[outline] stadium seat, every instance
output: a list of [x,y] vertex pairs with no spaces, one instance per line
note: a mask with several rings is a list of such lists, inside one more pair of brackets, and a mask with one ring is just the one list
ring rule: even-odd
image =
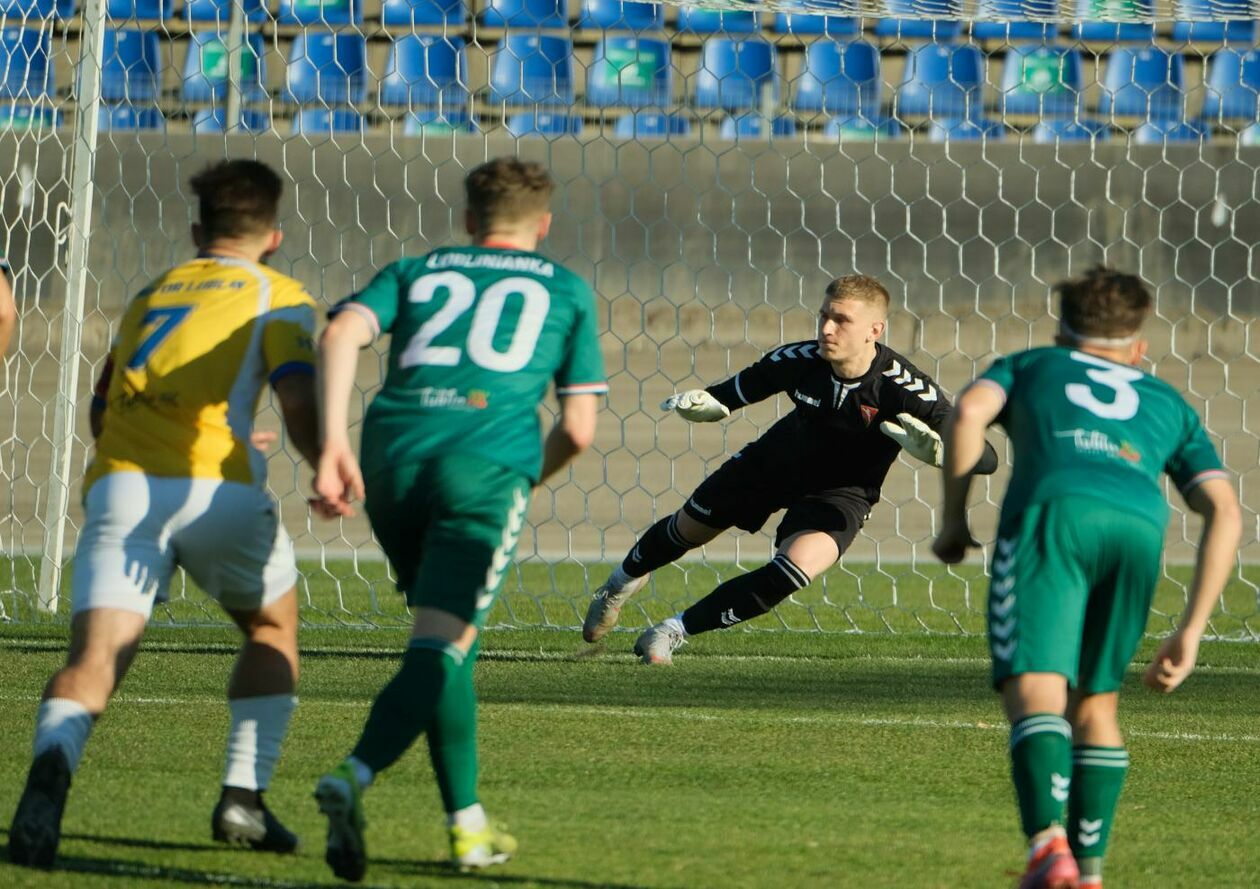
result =
[[[1082,21],[1073,26],[1071,33],[1073,38],[1081,41],[1113,43],[1120,42],[1153,42],[1156,27],[1148,19],[1153,13],[1153,0],[1123,0],[1122,4],[1114,0],[1076,0],[1076,14]],[[1112,19],[1131,17],[1134,21],[1098,21],[1091,18],[1104,15]],[[1126,17],[1126,11],[1132,10]]]
[[[107,29],[104,34],[101,90],[104,100],[134,101],[155,99],[159,94],[161,65],[159,33],[151,31]],[[125,128],[126,116],[117,118],[118,128]]]
[[[1249,0],[1177,0],[1175,7],[1178,21],[1173,24],[1172,39],[1175,43],[1195,42],[1255,44],[1259,30]],[[1213,16],[1232,16],[1235,20],[1225,21],[1212,21]]]
[[1260,95],[1260,50],[1221,49],[1209,57],[1204,81],[1206,89],[1201,117],[1206,121],[1257,120],[1260,113],[1257,100]]
[[1047,117],[1073,117],[1080,105],[1084,87],[1084,79],[1081,53],[1073,47],[1037,45],[1018,45],[1008,48],[997,106],[1003,114],[1035,114]]
[[[182,19],[195,22],[200,21],[218,21],[225,25],[230,21],[231,11],[231,0],[186,0],[180,15]],[[267,4],[262,0],[242,0],[246,22],[258,22],[268,19]]]
[[437,35],[406,34],[395,39],[390,48],[380,89],[379,104],[415,107],[440,105],[461,107],[468,102],[466,47],[462,38]]
[[171,18],[173,11],[173,0],[108,0],[106,8],[106,14],[109,18],[122,19],[153,20],[163,20]]
[[932,121],[928,133],[929,141],[935,143],[990,141],[1003,139],[1005,128],[1000,122],[980,119],[939,119]]
[[[226,95],[229,81],[228,62],[229,55],[225,43],[225,35],[222,31],[190,32],[181,92],[182,98],[190,102],[206,102]],[[239,80],[245,101],[256,101],[265,98],[265,50],[262,35],[256,33],[247,36],[246,48],[241,54]]]
[[591,65],[587,72],[586,101],[597,106],[621,105],[629,107],[668,106],[672,97],[672,73],[669,44],[664,40],[609,36],[597,43],[594,51]]
[[1260,146],[1260,123],[1254,123],[1245,128],[1238,136],[1238,141],[1240,145],[1250,147]]
[[[882,18],[877,21],[874,32],[876,36],[887,38],[949,40],[956,38],[962,32],[962,23],[958,20],[962,14],[962,0],[886,0],[880,7],[890,12],[890,17]],[[931,18],[900,18],[904,15],[917,15]]]
[[1139,126],[1133,133],[1131,138],[1134,144],[1143,145],[1156,145],[1174,143],[1196,143],[1208,137],[1208,132],[1198,124],[1193,122],[1169,120],[1148,120]]
[[837,117],[829,121],[824,129],[824,136],[842,141],[873,141],[899,137],[901,128],[895,119],[883,117]]
[[971,25],[971,36],[977,40],[1000,40],[1004,42],[1031,41],[1046,42],[1052,39],[1057,29],[1053,23],[1025,20],[1031,18],[1053,19],[1059,15],[1057,0],[980,0],[977,20]]
[[314,25],[363,24],[362,0],[280,0],[280,7],[276,21],[280,24]]
[[165,119],[160,109],[153,107],[140,108],[127,104],[113,104],[103,103],[100,108],[99,126],[102,131],[153,131],[165,129]]
[[356,111],[348,108],[327,109],[323,108],[309,108],[300,110],[293,120],[292,131],[293,135],[322,135],[360,133],[363,129],[364,125],[363,117]]
[[796,122],[794,118],[786,116],[779,116],[769,120],[754,111],[722,120],[720,131],[720,138],[730,141],[749,139],[782,138],[789,138],[796,135]]
[[428,133],[448,133],[454,131],[477,131],[476,120],[470,117],[467,109],[446,109],[441,110],[429,109],[409,112],[404,119],[404,134],[413,136]]
[[382,23],[387,26],[411,26],[415,25],[428,26],[445,25],[455,28],[463,28],[467,23],[468,10],[463,0],[384,0],[381,11]]
[[367,73],[365,39],[357,33],[338,33],[312,31],[300,34],[293,38],[287,70],[287,95],[290,100],[298,103],[315,102],[360,102],[365,98]]
[[574,86],[572,74],[573,47],[570,40],[562,37],[531,34],[508,34],[498,45],[492,64],[490,80],[491,101],[516,105],[539,104],[570,105],[574,98]]
[[50,95],[53,87],[53,66],[50,61],[51,43],[51,29],[9,27],[0,30],[0,96],[5,98],[34,99]]
[[716,33],[739,34],[758,33],[761,29],[758,14],[751,11],[728,11],[700,9],[684,5],[679,12],[675,28],[679,33],[712,34]]
[[489,0],[482,13],[482,24],[493,27],[568,28],[567,0]]
[[537,135],[550,137],[578,135],[581,131],[583,122],[580,116],[563,113],[536,112],[527,112],[514,115],[507,120],[506,127],[511,135],[518,138],[526,136]]
[[1105,141],[1109,136],[1109,129],[1104,125],[1091,121],[1064,119],[1041,120],[1033,129],[1032,137],[1034,142],[1040,144],[1051,144],[1062,141],[1069,142]]
[[578,27],[586,29],[625,30],[638,32],[650,30],[662,30],[665,25],[665,6],[660,3],[636,2],[632,0],[583,0]]
[[[221,108],[200,109],[194,115],[192,124],[194,133],[221,133],[225,130],[226,110]],[[270,128],[270,119],[266,113],[249,109],[242,109],[237,126],[234,131],[253,133],[267,132]]]
[[779,86],[776,64],[777,59],[775,47],[762,40],[753,38],[737,40],[713,37],[703,43],[700,66],[695,75],[695,104],[702,108],[721,108],[729,110],[761,109],[765,102],[777,105]]
[[63,19],[72,17],[75,13],[77,0],[0,0],[0,15],[13,19],[15,25],[21,20],[45,19],[52,16]]
[[691,135],[692,128],[690,120],[682,116],[656,112],[637,112],[620,117],[616,122],[613,134],[616,139],[667,139],[673,137],[687,137]]
[[[788,33],[800,35],[824,35],[834,38],[847,38],[856,37],[862,33],[861,18],[854,16],[835,16],[800,12],[802,13],[776,13],[774,30],[779,33]],[[847,11],[856,12],[856,7],[850,7]]]
[[1113,50],[1108,58],[1099,101],[1099,111],[1101,115],[1140,116],[1155,120],[1178,118],[1183,112],[1183,61],[1181,56],[1152,45],[1138,49],[1121,47]]
[[841,116],[858,115],[873,115],[877,113],[880,99],[879,53],[874,46],[860,41],[845,43],[817,41],[808,45],[792,102],[792,107],[799,111],[819,111]]
[[50,107],[7,103],[0,106],[0,130],[23,131],[44,129],[62,125],[63,113]]
[[896,99],[896,114],[900,117],[904,115],[926,115],[943,120],[977,117],[981,109],[981,87],[985,80],[982,55],[977,47],[970,45],[953,46],[930,43],[914,47],[907,56],[903,78]]

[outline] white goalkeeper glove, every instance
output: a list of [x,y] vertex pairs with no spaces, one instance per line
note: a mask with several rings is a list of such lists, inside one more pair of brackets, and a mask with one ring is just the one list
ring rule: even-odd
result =
[[688,422],[713,422],[729,417],[730,410],[705,390],[690,390],[686,392],[673,394],[661,403],[661,410],[672,410]]
[[899,443],[903,449],[919,460],[927,464],[938,467],[943,466],[943,444],[939,435],[921,420],[908,413],[902,412],[897,415],[898,424],[887,420],[880,424],[880,431]]

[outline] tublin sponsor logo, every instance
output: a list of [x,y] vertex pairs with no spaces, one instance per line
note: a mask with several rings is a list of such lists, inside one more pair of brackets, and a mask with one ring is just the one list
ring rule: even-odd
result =
[[1054,432],[1057,438],[1070,438],[1076,450],[1080,454],[1115,458],[1134,464],[1141,462],[1141,453],[1128,441],[1116,442],[1104,432],[1079,428]]
[[490,395],[486,390],[474,389],[462,394],[458,389],[452,388],[424,387],[414,391],[421,407],[473,410],[487,409]]

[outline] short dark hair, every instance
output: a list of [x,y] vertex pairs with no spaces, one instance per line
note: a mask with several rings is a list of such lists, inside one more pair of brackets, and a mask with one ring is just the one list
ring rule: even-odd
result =
[[214,162],[191,178],[190,186],[199,199],[199,219],[205,240],[257,236],[264,235],[276,227],[279,201],[283,191],[283,183],[279,175],[267,165],[255,160],[238,159]]
[[1080,277],[1061,282],[1054,287],[1060,298],[1060,318],[1064,335],[1073,338],[1123,338],[1132,336],[1139,331],[1153,304],[1151,294],[1140,278],[1099,264]]
[[825,294],[829,300],[837,300],[850,299],[869,304],[886,313],[890,304],[890,296],[886,288],[877,279],[866,275],[854,274],[835,279],[827,286]]
[[482,230],[488,229],[496,223],[515,223],[548,213],[554,183],[547,170],[542,164],[526,161],[513,157],[500,157],[480,165],[468,173],[465,182],[467,205]]

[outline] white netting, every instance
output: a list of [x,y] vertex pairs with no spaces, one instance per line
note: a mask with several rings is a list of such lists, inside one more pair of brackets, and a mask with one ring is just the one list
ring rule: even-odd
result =
[[[1052,330],[1047,285],[1100,259],[1140,272],[1158,292],[1151,334],[1156,372],[1191,395],[1236,474],[1252,525],[1260,499],[1254,392],[1260,377],[1251,335],[1257,303],[1257,89],[1260,85],[1254,8],[1244,3],[1114,3],[724,4],[725,12],[624,3],[509,0],[467,7],[458,1],[250,4],[211,1],[62,3],[9,0],[0,50],[0,246],[12,262],[22,321],[0,396],[0,466],[9,503],[1,528],[0,605],[12,620],[34,616],[40,572],[55,590],[60,485],[52,468],[60,416],[71,438],[66,553],[74,551],[89,389],[124,301],[150,278],[189,255],[187,178],[214,157],[257,155],[286,176],[285,245],[274,263],[331,304],[394,258],[462,238],[461,178],[484,158],[511,151],[548,162],[560,183],[549,253],[595,283],[612,392],[594,453],[538,498],[496,621],[527,625],[574,625],[590,588],[653,520],[671,511],[729,453],[768,427],[783,406],[765,403],[718,427],[692,428],[655,410],[664,394],[728,376],[775,344],[812,335],[815,306],[828,279],[857,270],[886,280],[899,300],[887,340],[954,392],[996,353],[1046,341]],[[840,568],[777,612],[781,625],[795,629],[978,631],[982,626],[980,569],[944,572],[928,553],[938,477],[902,462],[892,471],[882,504]],[[403,611],[362,521],[339,527],[308,522],[303,499],[310,474],[283,451],[273,456],[271,482],[304,559],[310,622],[397,623]],[[769,534],[720,537],[700,558],[661,573],[628,623],[642,623],[708,591],[719,576],[768,556]],[[1169,533],[1169,577],[1151,630],[1165,630],[1183,595],[1195,526],[1179,514]],[[1231,586],[1218,634],[1260,636],[1255,576],[1244,568]],[[200,594],[179,590],[165,619],[219,620]],[[977,527],[990,531],[1003,473],[985,490]],[[94,216],[75,226],[87,182],[95,187]],[[363,365],[364,394],[379,378],[381,355]],[[54,395],[80,369],[67,413]],[[101,101],[99,132],[79,110]],[[75,74],[81,52],[101,88]],[[81,326],[71,286],[78,279],[85,293]]]

